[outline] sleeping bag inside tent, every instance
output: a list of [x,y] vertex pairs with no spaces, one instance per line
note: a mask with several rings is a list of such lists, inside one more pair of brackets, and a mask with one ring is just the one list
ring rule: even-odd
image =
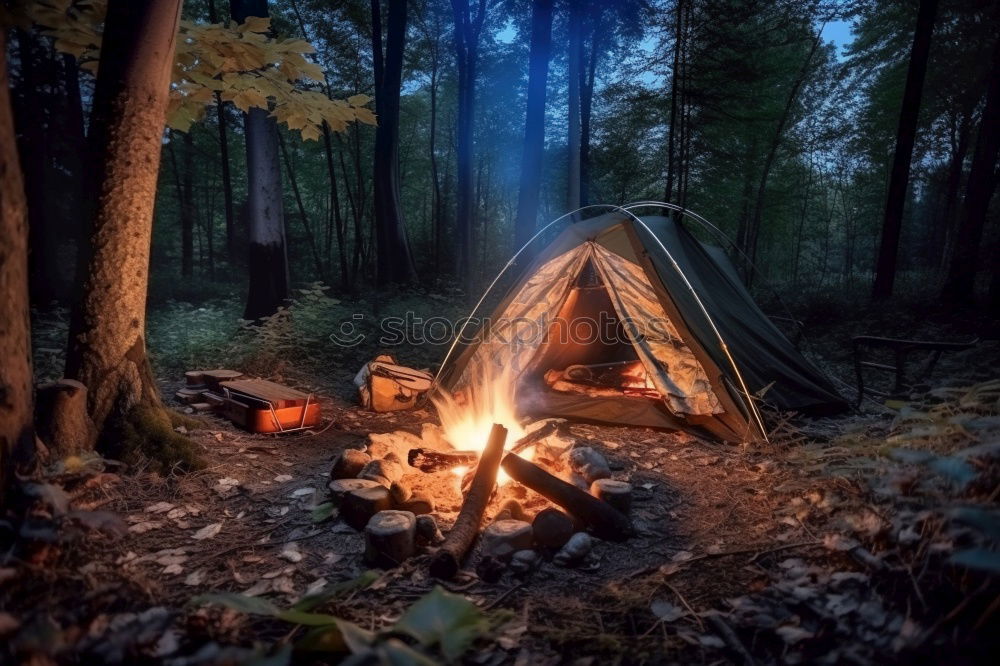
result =
[[516,384],[517,405],[521,413],[616,424],[683,429],[727,441],[750,441],[762,438],[764,426],[755,404],[744,396],[762,394],[762,400],[779,409],[816,414],[835,413],[847,405],[820,371],[807,361],[757,306],[721,249],[701,243],[676,219],[658,216],[634,218],[621,211],[573,223],[526,268],[475,336],[467,335],[440,373],[440,387],[459,393],[474,386],[486,369],[507,374]]

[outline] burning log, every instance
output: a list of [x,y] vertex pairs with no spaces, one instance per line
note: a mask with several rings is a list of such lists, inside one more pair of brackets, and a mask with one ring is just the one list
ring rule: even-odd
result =
[[632,498],[632,486],[626,482],[609,479],[599,479],[594,481],[590,489],[591,494],[600,499],[606,502],[618,510],[623,514],[628,514],[630,510]]
[[540,546],[556,550],[562,548],[570,539],[575,531],[573,520],[563,512],[553,508],[548,508],[539,512],[535,517],[532,524],[535,540]]
[[560,479],[513,453],[507,453],[501,464],[506,473],[513,479],[562,507],[586,524],[600,537],[615,540],[623,540],[632,534],[632,527],[628,518],[610,505]]
[[415,547],[416,519],[412,513],[406,511],[384,510],[372,516],[365,528],[365,559],[371,564],[384,568],[394,568],[414,554]]
[[486,446],[480,458],[475,477],[452,529],[447,536],[445,541],[433,557],[430,564],[430,575],[443,579],[451,579],[459,569],[461,560],[473,542],[479,529],[487,505],[494,488],[508,430],[500,424],[494,424]]
[[559,423],[550,421],[543,426],[528,434],[518,440],[510,447],[509,452],[514,453],[519,453],[530,446],[554,433],[558,429]]
[[446,470],[461,466],[468,466],[475,465],[480,455],[475,451],[439,451],[423,448],[409,449],[408,458],[409,465],[429,473]]

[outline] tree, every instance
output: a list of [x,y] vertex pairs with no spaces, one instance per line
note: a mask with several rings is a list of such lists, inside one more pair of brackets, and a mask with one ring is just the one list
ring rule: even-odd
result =
[[487,0],[478,0],[477,13],[472,16],[469,0],[452,0],[454,19],[454,44],[458,74],[458,109],[456,123],[457,198],[456,221],[458,226],[459,248],[458,274],[466,285],[472,275],[472,232],[474,224],[473,213],[475,198],[473,178],[474,154],[475,96],[479,42],[487,11]]
[[545,134],[545,99],[550,57],[553,0],[533,0],[528,72],[527,97],[524,138],[515,229],[515,248],[521,248],[535,233],[541,184]]
[[581,30],[582,32],[583,2],[571,2],[569,10],[569,34],[567,58],[568,64],[568,162],[566,211],[573,211],[581,206],[581,166],[580,85],[581,60],[583,56]]
[[[236,258],[236,234],[232,179],[229,155],[229,146],[227,130],[226,108],[220,91],[214,91],[219,137],[219,154],[224,200],[226,246],[227,258],[231,264]],[[213,24],[218,22],[215,0],[208,0],[209,22]]]
[[408,283],[414,279],[416,272],[407,237],[400,193],[399,170],[399,110],[407,16],[407,0],[388,0],[384,41],[382,23],[381,0],[371,0],[372,28],[372,48],[374,67],[376,113],[378,117],[374,155],[374,208],[377,250],[377,283],[381,286]]
[[[5,59],[0,59],[0,358],[4,359],[0,367],[0,506],[2,506],[6,487],[19,452],[34,446],[33,418],[33,387],[28,288],[28,227],[26,202],[16,146]],[[0,53],[6,53],[5,30],[0,29]]]
[[886,203],[872,294],[873,300],[883,300],[891,296],[894,284],[902,221],[923,86],[937,7],[937,0],[920,0],[919,8],[900,114],[896,144]]
[[942,300],[951,303],[968,303],[974,301],[975,280],[979,264],[979,251],[990,201],[997,184],[996,168],[1000,143],[1000,128],[997,120],[1000,115],[1000,40],[996,41],[993,51],[992,66],[985,106],[982,112],[980,126],[969,174],[962,211],[962,217],[958,231],[946,281],[942,290]]
[[[146,292],[154,203],[181,0],[110,0],[104,30],[100,72],[97,79],[90,125],[90,147],[95,159],[92,172],[93,194],[96,202],[86,244],[81,255],[81,289],[71,321],[65,376],[81,381],[88,389],[88,411],[100,436],[120,427],[129,427],[167,439],[177,437],[166,418],[145,349]],[[79,442],[82,447],[92,446],[93,442]]]

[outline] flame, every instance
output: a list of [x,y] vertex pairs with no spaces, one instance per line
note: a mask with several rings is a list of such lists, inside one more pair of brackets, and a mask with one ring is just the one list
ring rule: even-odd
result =
[[[456,397],[443,392],[431,399],[438,412],[445,439],[457,449],[481,451],[485,448],[493,423],[499,423],[509,430],[505,445],[509,447],[526,434],[516,418],[515,381],[512,371],[508,368],[500,369],[488,363],[479,365],[470,370],[472,378],[467,387]],[[497,477],[498,484],[502,485],[510,479],[501,468]],[[467,468],[461,467],[452,471],[460,478],[467,472]],[[533,453],[532,447],[519,454],[531,460]]]

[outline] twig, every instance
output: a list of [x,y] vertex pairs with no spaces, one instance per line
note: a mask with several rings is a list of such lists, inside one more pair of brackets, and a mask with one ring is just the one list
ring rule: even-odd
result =
[[712,626],[720,635],[722,639],[730,648],[741,656],[746,666],[755,666],[755,660],[731,627],[717,614],[712,614],[707,617]]
[[703,623],[699,615],[694,610],[683,595],[671,584],[668,582],[664,582],[664,585],[676,595],[683,605],[696,620],[701,630],[704,632],[705,628]]
[[524,582],[519,582],[508,589],[491,602],[482,608],[483,611],[487,611],[491,610],[495,607],[502,601],[524,585]]

